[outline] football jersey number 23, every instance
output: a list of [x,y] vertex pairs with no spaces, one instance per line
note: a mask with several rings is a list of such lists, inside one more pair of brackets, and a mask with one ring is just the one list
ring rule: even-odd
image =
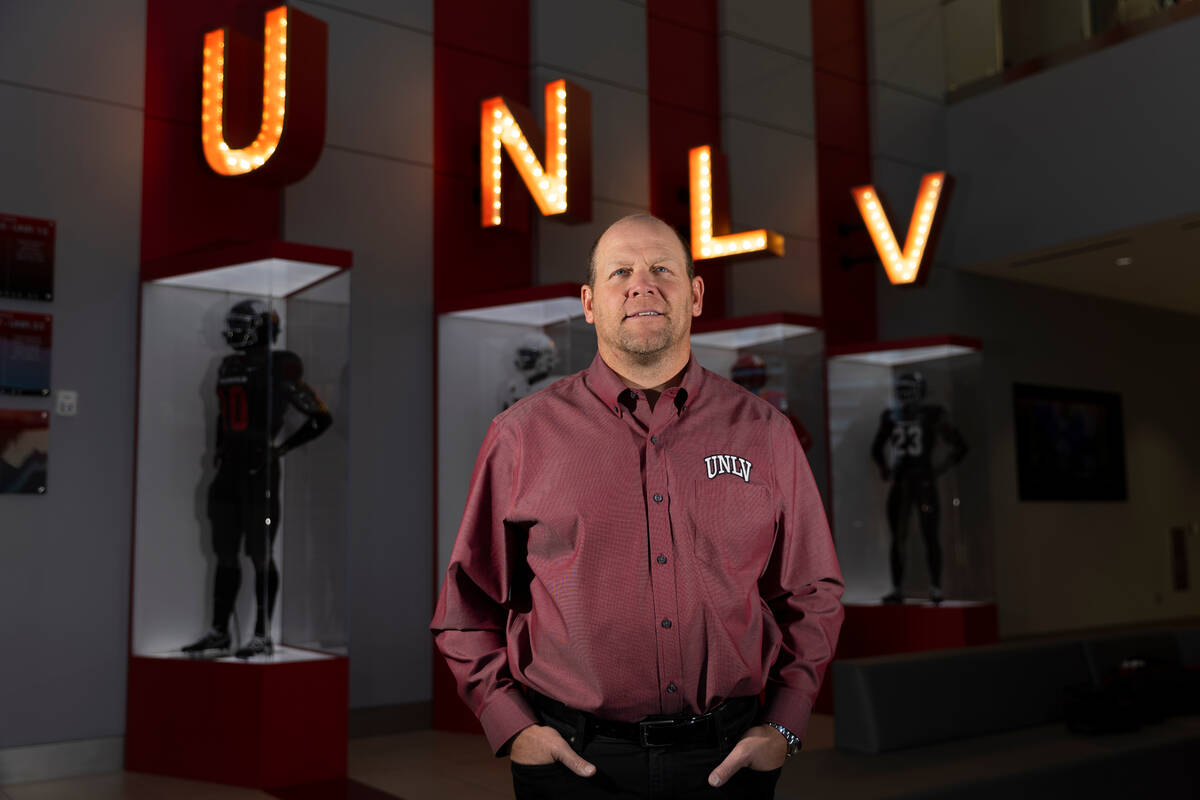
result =
[[919,423],[897,423],[891,434],[890,443],[897,453],[918,458],[923,452],[923,438],[922,429]]

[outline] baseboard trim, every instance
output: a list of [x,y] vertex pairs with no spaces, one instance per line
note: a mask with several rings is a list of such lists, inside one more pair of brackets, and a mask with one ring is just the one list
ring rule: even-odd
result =
[[15,747],[0,749],[0,785],[75,777],[84,775],[120,771],[124,767],[124,736],[101,738]]
[[416,730],[432,728],[432,701],[425,701],[398,705],[351,709],[349,713],[349,739],[388,735]]
[[[124,736],[111,737],[4,748],[0,748],[0,786],[4,785],[70,778],[86,775],[120,771],[124,769]],[[432,727],[432,702],[423,702],[349,710],[349,738],[359,738],[388,735]]]

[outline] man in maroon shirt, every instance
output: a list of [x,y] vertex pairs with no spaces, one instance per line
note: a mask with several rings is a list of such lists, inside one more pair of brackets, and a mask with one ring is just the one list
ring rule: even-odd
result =
[[690,321],[701,313],[704,286],[676,232],[654,217],[634,216],[613,223],[593,247],[588,283],[580,289],[585,317],[596,329],[598,354],[590,367],[522,400],[494,419],[476,462],[464,515],[431,627],[468,706],[479,718],[494,752],[509,753],[518,797],[711,796],[772,797],[779,769],[801,741],[842,621],[842,580],[819,495],[790,421],[770,404],[696,364],[690,352]]

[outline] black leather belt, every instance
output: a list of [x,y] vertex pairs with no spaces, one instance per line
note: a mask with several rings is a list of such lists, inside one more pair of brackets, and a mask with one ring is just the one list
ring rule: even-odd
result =
[[647,747],[664,747],[680,745],[707,746],[718,747],[724,741],[739,736],[753,719],[758,703],[756,696],[729,699],[708,713],[701,715],[652,716],[638,722],[623,722],[602,719],[588,712],[578,710],[530,689],[528,694],[531,704],[546,717],[576,731],[587,739],[600,736],[628,741]]

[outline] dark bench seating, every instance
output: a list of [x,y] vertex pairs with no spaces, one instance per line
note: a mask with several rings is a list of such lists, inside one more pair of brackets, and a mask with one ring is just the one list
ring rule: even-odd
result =
[[1066,686],[1103,683],[1127,658],[1139,658],[1192,668],[1200,667],[1200,628],[1068,637],[840,661],[833,665],[835,749],[800,754],[783,774],[778,795],[781,800],[832,793],[842,800],[861,797],[917,798],[1108,797],[1200,797],[1200,716],[1176,716],[1129,733],[1089,736],[1068,732],[1064,721]]

